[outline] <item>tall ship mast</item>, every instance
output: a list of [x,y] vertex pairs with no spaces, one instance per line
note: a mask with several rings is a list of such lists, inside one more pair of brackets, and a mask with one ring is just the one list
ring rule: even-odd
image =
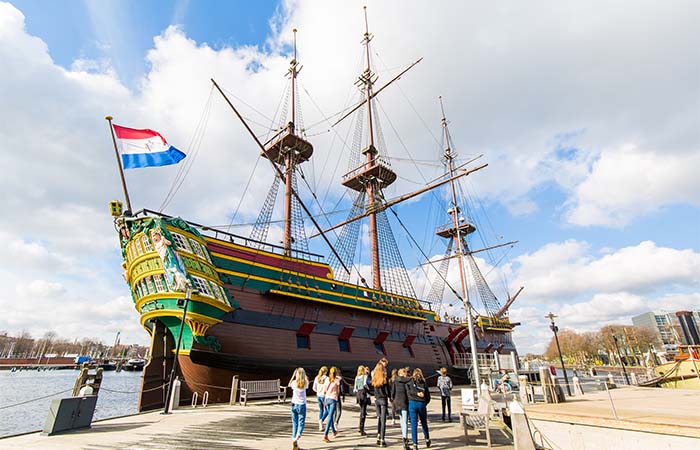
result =
[[[289,103],[281,115],[285,121],[268,141],[260,141],[219,83],[211,81],[251,136],[261,157],[273,167],[273,182],[248,237],[146,209],[131,214],[115,203],[112,208],[124,260],[122,268],[142,325],[151,337],[151,357],[144,371],[139,410],[164,407],[169,374],[174,366],[182,383],[181,400],[207,391],[211,402],[230,401],[232,379],[280,378],[285,382],[295,367],[302,366],[311,372],[326,364],[337,365],[345,374],[385,356],[393,367],[421,367],[426,375],[446,366],[455,382],[478,384],[482,375],[508,361],[517,366],[516,350],[511,337],[513,325],[506,316],[513,297],[502,308],[479,269],[472,254],[489,249],[471,250],[466,237],[477,228],[463,217],[458,198],[458,180],[487,166],[456,165],[443,108],[444,174],[412,192],[386,199],[385,189],[397,180],[397,172],[391,167],[377,118],[376,96],[415,65],[417,61],[380,88],[375,88],[378,78],[372,68],[370,45],[372,39],[365,9],[364,69],[356,82],[362,99],[339,120],[356,113],[356,149],[351,155],[350,169],[339,181],[354,196],[347,219],[324,230],[300,195],[297,180],[303,173],[302,166],[315,152],[306,136],[301,117],[297,82],[301,67],[297,59],[296,34],[289,69]],[[387,217],[393,206],[429,191],[450,191],[449,223],[437,230],[437,236],[448,242],[444,258],[425,262],[435,277],[426,299],[418,299]],[[365,279],[356,257],[362,222],[367,221],[371,283]],[[270,243],[268,238],[280,185],[284,185],[282,200],[282,242]],[[466,317],[443,315],[443,295],[446,287],[463,303]],[[330,251],[327,263],[323,256],[309,251],[308,240],[321,237]],[[457,259],[460,273],[460,287],[450,286],[446,278],[450,260]],[[474,313],[476,295],[480,298],[485,314]],[[307,223],[314,227],[307,237]],[[334,244],[329,237],[337,232]],[[461,343],[468,338],[468,348]]]

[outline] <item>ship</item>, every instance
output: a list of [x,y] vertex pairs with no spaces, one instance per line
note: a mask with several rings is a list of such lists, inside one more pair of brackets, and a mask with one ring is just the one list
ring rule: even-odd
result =
[[[132,211],[122,174],[127,206],[113,200],[111,208],[123,258],[122,270],[142,325],[151,337],[151,353],[143,373],[138,409],[142,411],[165,407],[170,373],[175,372],[181,384],[180,399],[185,403],[196,392],[201,399],[206,391],[210,402],[230,402],[233,380],[280,379],[284,385],[296,366],[314,374],[322,365],[335,365],[350,378],[359,365],[371,365],[385,356],[391,367],[420,367],[434,385],[436,370],[445,366],[456,383],[478,384],[481,377],[502,365],[517,366],[517,356],[508,309],[522,289],[501,304],[480,270],[474,254],[515,244],[511,242],[474,250],[469,239],[478,228],[461,210],[458,181],[488,165],[472,166],[474,159],[462,163],[454,152],[442,101],[443,175],[415,191],[388,200],[383,191],[397,180],[378,129],[374,97],[414,66],[416,62],[379,89],[370,56],[370,34],[365,9],[364,68],[357,82],[360,101],[337,121],[357,114],[361,138],[355,139],[350,170],[339,180],[353,199],[347,220],[323,230],[301,197],[297,184],[301,165],[312,157],[315,149],[299,124],[297,79],[300,70],[294,29],[294,50],[287,75],[291,100],[284,124],[267,142],[260,141],[216,80],[210,80],[243,125],[275,174],[271,187],[249,236],[148,209]],[[389,213],[398,216],[392,206],[428,191],[442,191],[447,204],[445,222],[434,233],[445,247],[444,257],[426,256],[423,269],[432,273],[430,292],[421,300],[415,293],[389,223]],[[283,242],[274,243],[267,239],[279,185],[283,185]],[[371,262],[371,280],[364,278],[355,258],[361,222],[366,224],[368,245]],[[464,308],[463,317],[450,312],[442,302],[445,290]],[[308,250],[308,239],[321,238],[331,251],[328,257]],[[451,260],[459,264],[460,284],[454,287],[446,278]],[[316,230],[308,237],[306,224]]]

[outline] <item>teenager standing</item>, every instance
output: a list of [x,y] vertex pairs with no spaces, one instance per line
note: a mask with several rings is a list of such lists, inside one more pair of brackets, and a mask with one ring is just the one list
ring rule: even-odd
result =
[[386,424],[388,412],[388,400],[390,396],[390,388],[388,382],[386,370],[385,366],[380,362],[375,367],[372,373],[371,383],[374,389],[375,401],[377,407],[378,417],[378,429],[377,444],[381,447],[386,447],[387,445],[385,440],[386,428]]
[[409,401],[408,409],[411,423],[413,450],[418,450],[418,444],[417,429],[418,421],[420,420],[424,437],[426,441],[426,447],[430,447],[431,445],[427,420],[427,405],[430,401],[430,393],[421,369],[417,368],[413,370],[412,379],[406,384],[407,390],[407,394]]
[[391,386],[391,392],[392,404],[399,414],[400,426],[403,439],[404,449],[409,449],[409,443],[407,431],[408,421],[408,401],[406,384],[411,380],[408,376],[408,371],[404,368],[400,368],[397,373]]
[[299,449],[298,443],[304,430],[306,415],[306,392],[309,385],[309,381],[304,369],[299,366],[295,371],[288,385],[292,390],[291,410],[292,426],[292,446],[293,450]]
[[357,401],[360,407],[360,415],[359,420],[358,433],[363,436],[366,436],[365,428],[365,424],[367,413],[367,406],[371,403],[368,383],[369,368],[365,366],[361,365],[358,367],[354,383],[354,390]]
[[326,424],[323,438],[324,442],[330,442],[328,435],[332,430],[334,438],[337,434],[337,430],[333,419],[340,393],[340,384],[342,380],[339,375],[339,371],[337,367],[331,367],[328,377],[325,394],[325,404],[323,416],[321,418],[321,423],[325,418]]
[[445,413],[447,408],[447,413],[448,421],[452,423],[451,414],[451,392],[453,385],[451,378],[447,374],[447,370],[444,366],[440,370],[440,375],[437,380],[437,386],[439,390],[441,396],[442,412],[442,421],[445,422]]
[[322,366],[319,370],[317,375],[314,380],[313,385],[313,390],[316,394],[319,408],[319,431],[323,431],[323,418],[325,406],[325,394],[328,377],[327,378],[328,369],[326,366]]

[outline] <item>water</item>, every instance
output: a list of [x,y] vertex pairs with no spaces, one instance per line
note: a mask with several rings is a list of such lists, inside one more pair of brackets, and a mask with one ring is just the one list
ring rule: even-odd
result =
[[[55,399],[70,396],[71,391],[11,408],[3,408],[9,405],[72,389],[78,374],[78,370],[22,371],[13,373],[4,369],[0,374],[0,437],[43,429],[51,401]],[[95,413],[94,420],[136,413],[142,372],[111,372],[104,372]],[[129,393],[109,392],[101,388],[117,391]]]

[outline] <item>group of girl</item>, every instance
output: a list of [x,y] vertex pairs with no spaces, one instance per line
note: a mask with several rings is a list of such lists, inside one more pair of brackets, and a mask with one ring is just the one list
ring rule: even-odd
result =
[[[410,448],[410,441],[414,450],[418,449],[418,422],[420,422],[426,446],[430,448],[431,444],[427,419],[427,405],[430,400],[430,393],[421,369],[417,368],[409,375],[409,368],[403,368],[393,371],[391,377],[388,376],[387,369],[388,361],[383,357],[371,372],[367,366],[359,366],[355,380],[355,391],[360,408],[360,415],[358,431],[362,436],[366,435],[365,428],[365,423],[367,415],[367,408],[371,403],[371,394],[374,395],[377,412],[377,445],[381,447],[387,447],[385,436],[390,404],[394,417],[394,411],[398,413],[405,450]],[[409,416],[411,425],[411,441],[408,437],[408,422]]]
[[[383,357],[371,371],[368,366],[359,366],[354,383],[354,390],[360,409],[358,433],[366,437],[365,425],[367,414],[367,408],[371,403],[371,396],[374,395],[377,412],[377,446],[387,447],[385,436],[390,404],[393,413],[398,413],[405,450],[418,450],[418,425],[420,421],[426,447],[431,447],[427,417],[427,405],[430,401],[430,392],[421,369],[417,368],[410,372],[408,367],[395,370],[388,376],[387,369],[388,361]],[[313,389],[317,396],[319,408],[319,431],[323,431],[323,441],[330,442],[329,433],[337,437],[338,431],[336,426],[340,413],[338,408],[344,383],[338,367],[328,368],[324,366],[319,371],[313,382]],[[299,449],[299,443],[304,427],[306,415],[306,392],[309,386],[309,381],[303,368],[297,368],[288,385],[292,388],[292,436],[293,450]],[[411,439],[408,438],[408,427],[410,417]]]

